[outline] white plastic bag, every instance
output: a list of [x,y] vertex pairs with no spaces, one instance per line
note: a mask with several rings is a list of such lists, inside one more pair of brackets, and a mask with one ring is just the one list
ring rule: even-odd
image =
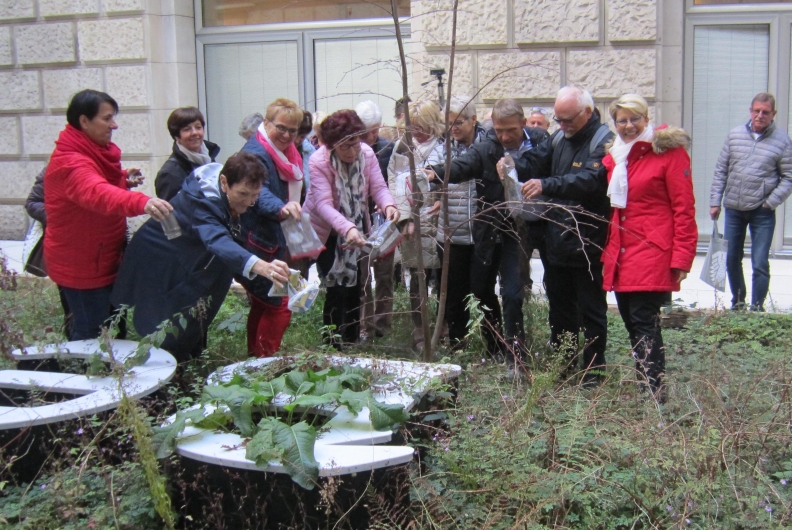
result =
[[717,222],[713,223],[713,231],[701,273],[700,278],[704,282],[719,291],[725,292],[725,287],[727,275],[727,255],[728,241],[719,233]]
[[308,311],[312,306],[318,294],[319,290],[318,286],[314,285],[309,285],[306,279],[302,278],[299,270],[290,269],[289,281],[285,283],[283,287],[278,287],[274,282],[267,295],[274,297],[289,297],[288,308],[291,312],[302,313]]
[[290,216],[281,222],[281,227],[284,234],[289,252],[292,259],[310,258],[315,260],[321,252],[325,249],[318,237],[310,222],[310,215],[306,212],[302,212],[300,222]]

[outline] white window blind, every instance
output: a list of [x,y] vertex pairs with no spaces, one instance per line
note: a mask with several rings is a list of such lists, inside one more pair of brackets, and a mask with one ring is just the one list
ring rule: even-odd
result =
[[[698,26],[694,28],[693,98],[692,135],[693,142],[692,160],[697,222],[700,233],[709,235],[712,226],[709,214],[709,194],[716,162],[729,130],[737,125],[748,123],[751,99],[759,92],[766,91],[768,86],[769,25],[722,25],[718,26]],[[722,233],[724,226],[721,216],[720,228]]]
[[356,104],[364,100],[371,100],[379,105],[386,123],[392,123],[394,101],[402,97],[402,89],[397,42],[395,38],[317,40],[314,47],[316,96],[316,108],[327,113],[342,109],[353,109]]
[[257,112],[265,115],[267,106],[277,98],[287,98],[299,103],[298,48],[295,41],[205,45],[206,90],[208,139],[220,145],[221,151],[218,161],[223,162],[243,146],[245,141],[238,135],[238,129],[244,117]]

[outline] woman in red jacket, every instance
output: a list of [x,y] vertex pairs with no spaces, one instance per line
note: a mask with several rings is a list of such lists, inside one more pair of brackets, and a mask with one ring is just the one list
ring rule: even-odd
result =
[[662,126],[654,129],[649,122],[647,102],[639,95],[626,94],[610,105],[610,113],[618,135],[603,162],[608,171],[608,189],[612,210],[608,240],[602,256],[605,290],[615,291],[619,310],[629,334],[638,373],[658,400],[663,401],[665,397],[662,379],[665,369],[665,355],[659,319],[661,306],[671,303],[671,292],[679,290],[681,282],[690,270],[695,255],[698,234],[695,219],[694,199],[689,156],[686,150],[690,142],[689,135],[683,129]]
[[148,214],[158,220],[163,219],[173,208],[165,201],[130,192],[129,188],[137,184],[138,170],[121,170],[121,151],[111,140],[113,131],[118,128],[114,118],[118,112],[118,103],[106,93],[84,89],[73,97],[67,110],[67,126],[60,134],[45,174],[45,206],[48,222],[44,243],[44,250],[49,276],[62,290],[72,311],[73,319],[69,340],[91,339],[99,336],[102,325],[111,314],[110,295],[119,267],[126,240],[126,217]]

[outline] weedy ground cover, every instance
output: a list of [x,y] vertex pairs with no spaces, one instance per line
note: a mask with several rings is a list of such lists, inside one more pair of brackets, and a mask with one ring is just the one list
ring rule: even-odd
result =
[[[792,405],[790,401],[792,316],[725,312],[693,314],[684,329],[666,330],[668,401],[664,406],[638,391],[626,334],[617,313],[610,314],[607,381],[599,388],[583,389],[575,378],[560,381],[561,364],[547,348],[546,307],[540,299],[526,302],[530,352],[522,378],[509,377],[505,368],[483,355],[480,341],[474,336],[466,351],[455,355],[441,350],[437,358],[463,365],[454,401],[438,398],[401,430],[401,437],[418,449],[415,462],[363,483],[353,504],[366,515],[353,521],[338,497],[360,477],[320,479],[314,497],[299,500],[298,488],[280,496],[295,505],[291,528],[303,528],[300,518],[313,509],[312,528],[361,528],[361,519],[371,528],[591,529],[708,528],[749,529],[792,527]],[[43,439],[43,470],[29,482],[18,481],[8,467],[18,455],[9,439],[0,443],[0,528],[164,528],[144,472],[152,462],[140,457],[140,425],[152,430],[168,415],[199,402],[205,379],[214,369],[244,359],[246,300],[230,294],[209,332],[209,345],[203,357],[183,367],[176,380],[138,406],[136,420],[129,417],[135,411],[113,412],[51,427]],[[4,280],[0,294],[0,329],[9,331],[0,344],[3,353],[17,345],[59,341],[62,322],[56,288],[47,281],[18,279],[15,286]],[[199,491],[215,478],[192,472],[186,485],[178,458],[159,460],[159,470],[167,479],[174,526],[181,528],[220,528],[230,499],[204,501],[212,517],[190,518],[184,491]],[[394,333],[348,353],[412,359],[407,296],[402,287],[397,293]],[[295,316],[283,343],[286,354],[308,357],[322,355],[320,299],[313,311]],[[264,506],[266,499],[244,498],[244,488],[233,506]],[[266,526],[263,518],[241,515],[249,528]],[[3,357],[0,368],[13,366]]]

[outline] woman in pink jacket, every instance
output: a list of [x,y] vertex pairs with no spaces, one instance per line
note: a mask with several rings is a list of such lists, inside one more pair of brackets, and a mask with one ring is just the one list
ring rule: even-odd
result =
[[654,396],[661,402],[666,398],[661,379],[665,370],[665,355],[659,319],[661,306],[671,304],[671,292],[680,290],[680,284],[690,270],[696,251],[698,235],[695,219],[694,197],[689,156],[686,150],[691,142],[688,134],[680,128],[662,126],[654,129],[649,122],[647,102],[640,96],[627,93],[609,106],[618,135],[602,162],[608,172],[608,189],[612,210],[608,240],[602,255],[604,290],[615,291],[619,311],[629,334],[642,389],[648,385]]
[[[353,110],[340,110],[326,118],[321,124],[321,136],[324,143],[310,158],[311,185],[303,209],[310,217],[313,228],[326,247],[317,260],[317,268],[327,287],[327,292],[323,313],[324,326],[335,325],[334,335],[340,335],[342,343],[355,343],[359,338],[361,281],[362,275],[360,268],[361,248],[366,242],[364,235],[369,229],[368,201],[370,197],[389,220],[398,221],[399,213],[382,175],[376,156],[370,147],[360,141],[360,136],[367,129]],[[338,341],[329,340],[336,348],[340,348]]]

